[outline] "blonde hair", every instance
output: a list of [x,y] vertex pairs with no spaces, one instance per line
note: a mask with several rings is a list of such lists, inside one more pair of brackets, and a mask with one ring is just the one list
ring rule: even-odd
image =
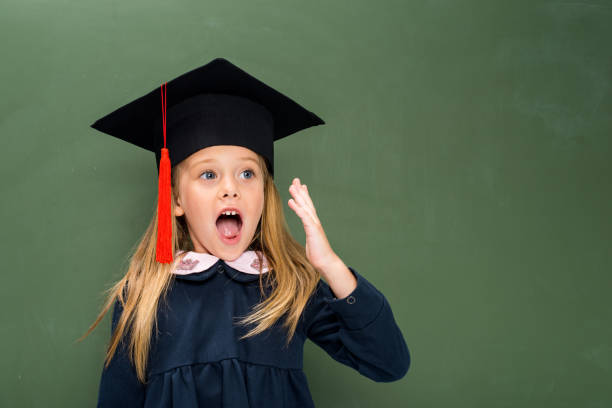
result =
[[[269,272],[258,276],[263,301],[253,306],[253,312],[236,323],[245,325],[252,324],[257,325],[239,340],[259,334],[273,325],[279,318],[287,314],[282,326],[287,329],[286,346],[290,343],[305,305],[320,279],[320,273],[311,265],[306,256],[304,247],[291,236],[284,215],[280,195],[261,155],[257,155],[260,169],[264,182],[264,204],[261,218],[249,248],[258,251],[261,262],[263,252],[269,264]],[[146,384],[146,367],[153,325],[157,328],[157,310],[160,299],[164,299],[174,279],[173,268],[184,254],[175,258],[171,265],[156,262],[157,210],[154,215],[129,260],[129,265],[124,276],[102,293],[107,297],[102,310],[87,331],[78,341],[90,334],[117,300],[123,309],[107,347],[105,369],[109,365],[124,335],[129,337],[129,357],[134,365],[138,379]],[[177,188],[181,167],[180,163],[172,169],[172,196],[171,203],[172,225],[172,248],[174,254],[178,250],[189,251],[193,249],[184,216],[176,217],[174,213],[178,192]],[[265,297],[263,275],[266,284],[272,288],[269,296]]]

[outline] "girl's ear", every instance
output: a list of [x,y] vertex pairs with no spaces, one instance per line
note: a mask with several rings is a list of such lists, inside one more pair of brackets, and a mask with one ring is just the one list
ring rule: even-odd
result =
[[180,198],[177,198],[177,202],[175,206],[174,213],[176,217],[178,217],[184,215],[184,211],[181,206],[180,203]]
[[[174,213],[176,217],[180,217],[180,216],[184,215],[184,211],[181,206],[180,194],[179,193],[177,189],[176,194],[176,203]],[[178,190],[178,185],[180,182],[180,173],[182,162],[181,162],[172,170],[175,171],[171,174],[176,177],[176,186],[173,185],[173,188],[177,188]]]

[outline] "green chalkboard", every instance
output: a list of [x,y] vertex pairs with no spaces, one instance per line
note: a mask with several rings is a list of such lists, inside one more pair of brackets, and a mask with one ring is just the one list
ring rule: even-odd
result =
[[411,352],[412,364],[406,376],[393,383],[376,383],[333,360],[311,342],[306,343],[304,368],[317,407],[612,407],[612,186],[612,2],[608,1],[286,1],[251,2],[70,1],[4,0],[0,6],[0,76],[4,83],[0,102],[2,225],[3,282],[0,286],[1,314],[0,407],[95,407],[105,345],[110,335],[109,317],[83,342],[76,342],[94,320],[103,302],[102,291],[123,273],[129,255],[153,213],[157,187],[154,154],[88,128],[96,118],[157,87],[162,82],[219,57],[225,57],[319,114],[327,123],[275,144],[275,180],[285,202],[288,222],[295,237],[304,244],[302,224],[286,204],[293,176],[307,184],[332,247],[347,264],[356,268],[386,295]]

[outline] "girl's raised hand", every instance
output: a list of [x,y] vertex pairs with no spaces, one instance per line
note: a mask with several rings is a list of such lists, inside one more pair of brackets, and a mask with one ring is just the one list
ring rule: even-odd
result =
[[288,204],[302,220],[306,236],[306,246],[305,244],[306,255],[311,264],[317,269],[322,270],[338,258],[331,247],[318,217],[312,201],[309,195],[306,184],[302,185],[299,178],[294,178],[292,183],[289,188],[289,192],[292,194],[293,198],[288,200]]

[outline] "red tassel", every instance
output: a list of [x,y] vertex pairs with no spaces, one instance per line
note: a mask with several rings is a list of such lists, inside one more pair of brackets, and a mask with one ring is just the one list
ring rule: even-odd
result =
[[158,197],[158,231],[156,253],[156,258],[158,262],[164,263],[168,263],[172,262],[172,232],[170,196],[171,192],[171,164],[169,156],[169,152],[167,148],[162,148],[159,172]]
[[171,162],[169,156],[169,151],[166,147],[166,105],[165,88],[166,82],[162,86],[162,111],[164,142],[164,146],[161,150],[161,156],[159,168],[158,193],[158,220],[156,250],[156,261],[162,263],[171,263],[173,259],[172,248],[172,231],[171,208]]

